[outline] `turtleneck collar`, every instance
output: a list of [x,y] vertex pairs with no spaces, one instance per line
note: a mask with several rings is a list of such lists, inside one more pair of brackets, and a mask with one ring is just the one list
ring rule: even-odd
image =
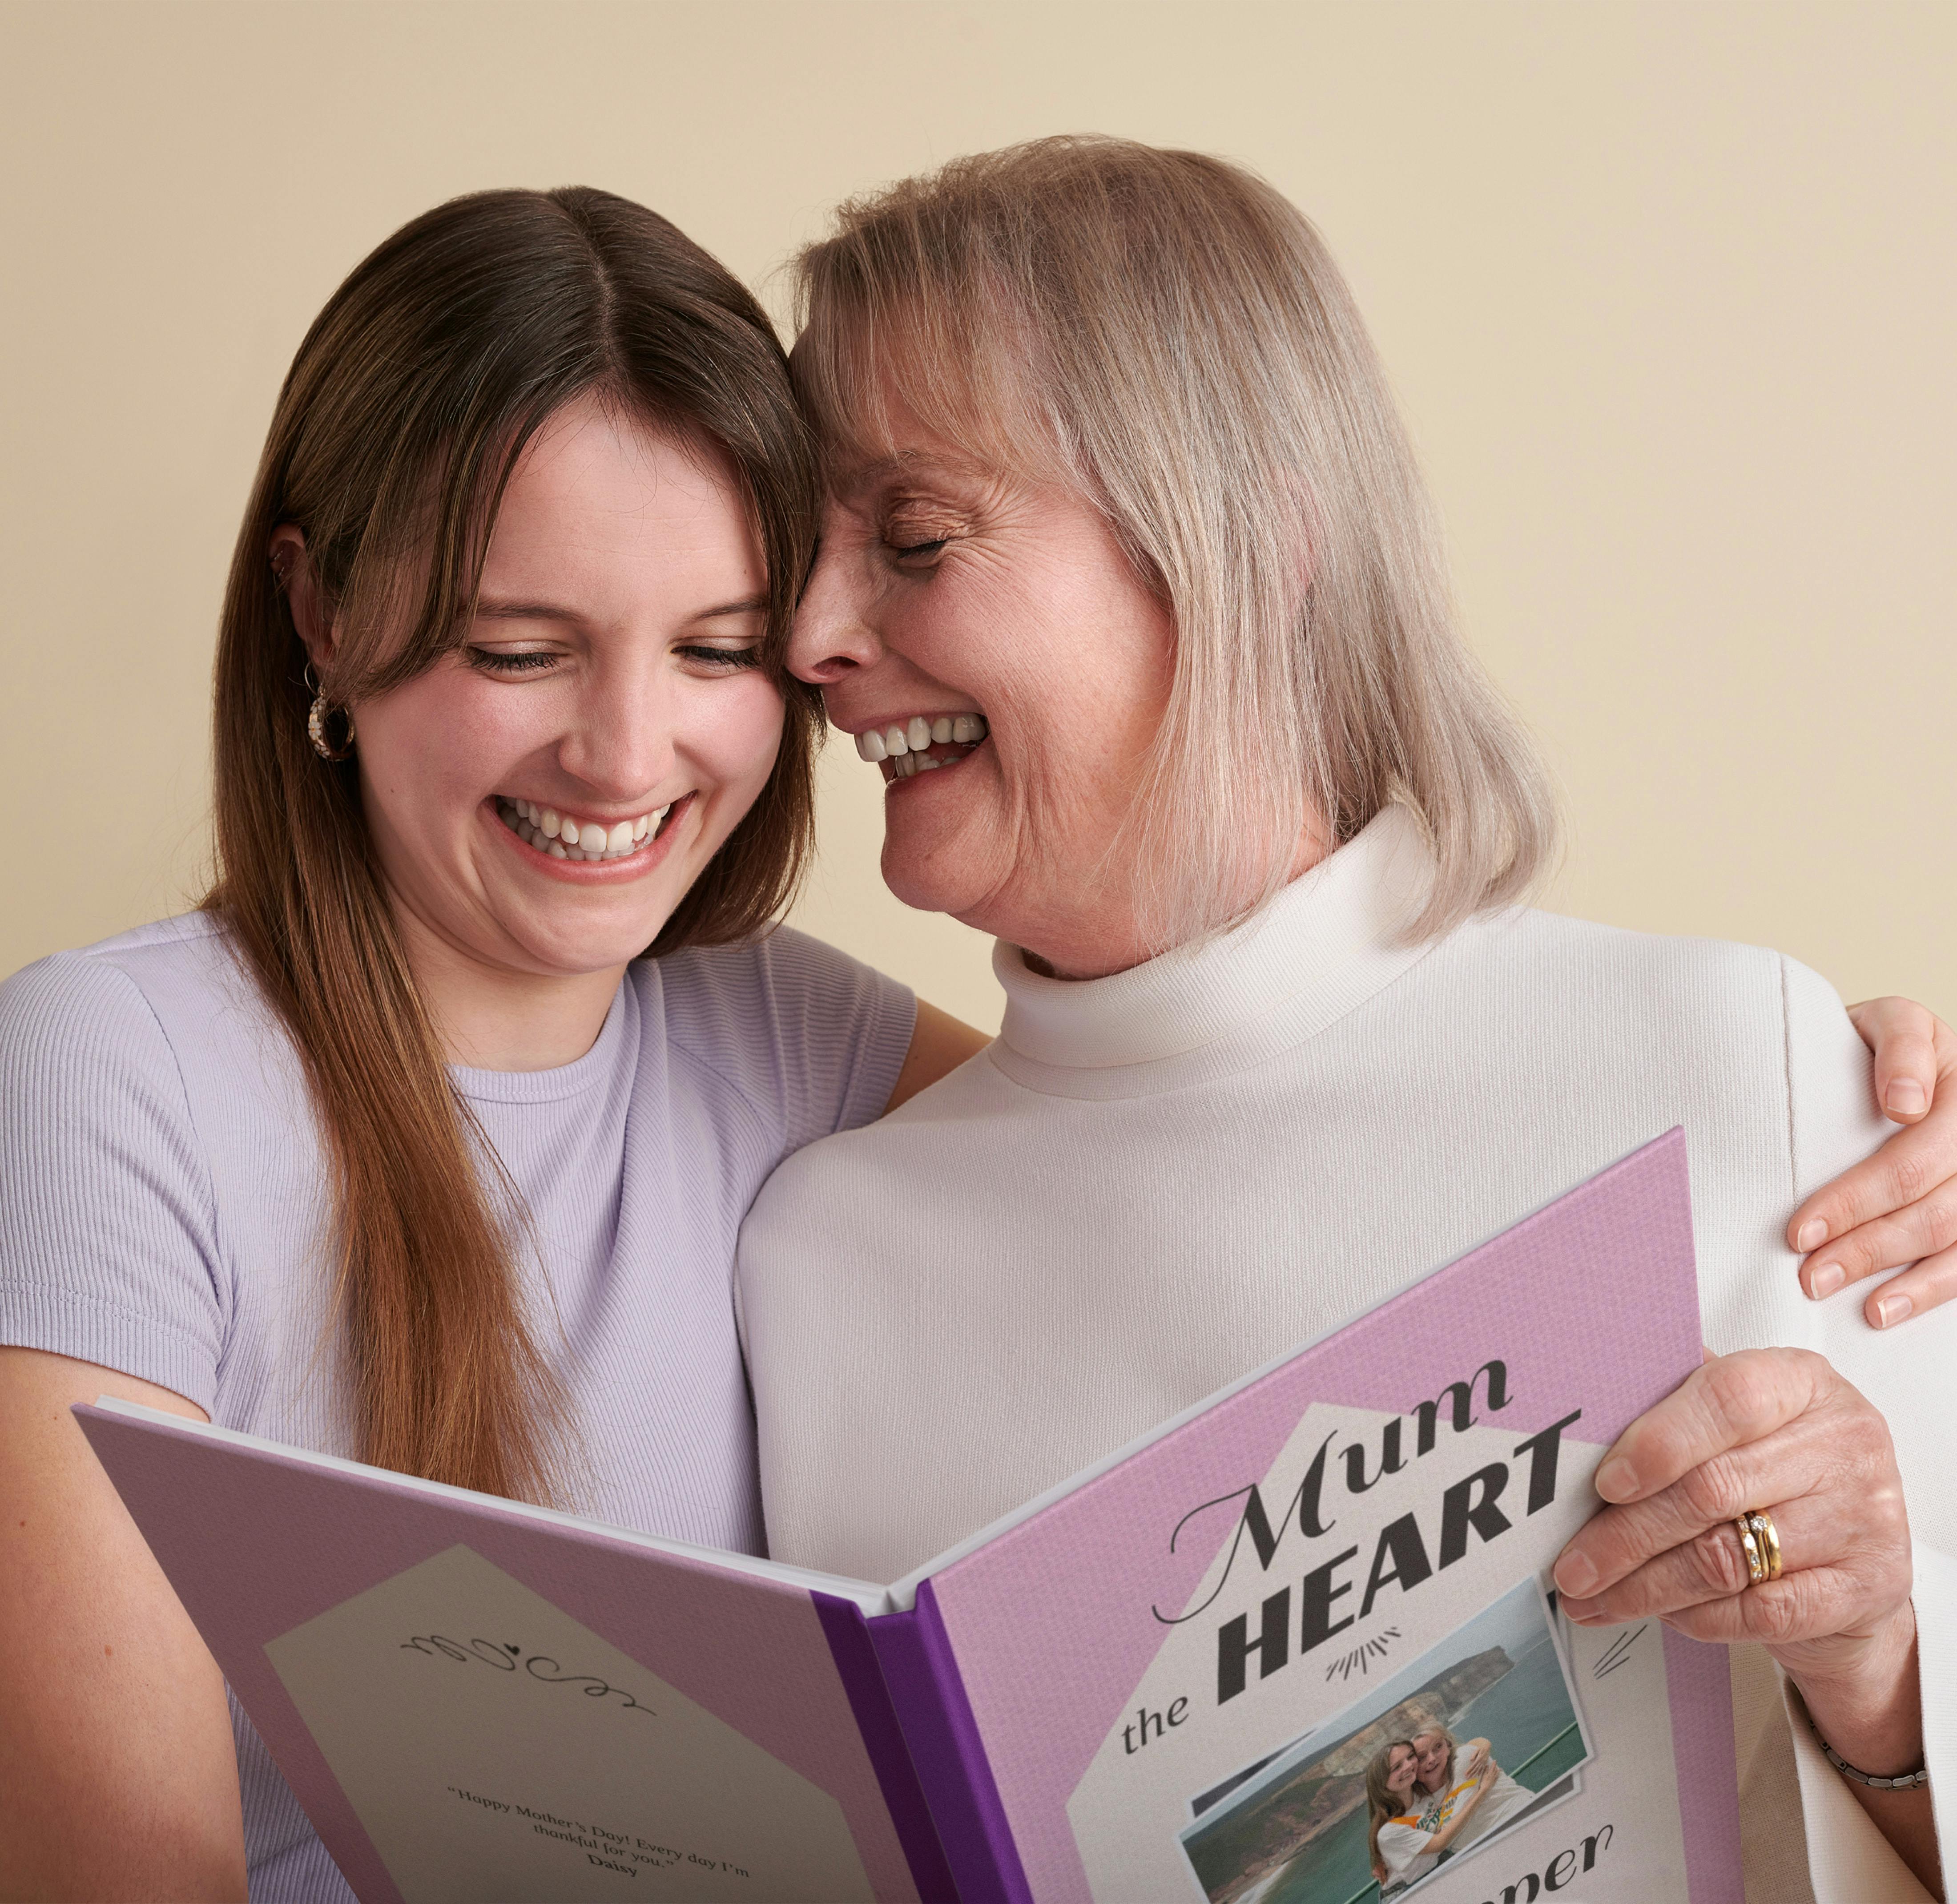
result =
[[1102,1099],[1147,1095],[1229,1071],[1311,1036],[1382,989],[1431,949],[1430,943],[1396,944],[1393,936],[1426,892],[1433,863],[1416,817],[1396,805],[1383,809],[1356,837],[1289,884],[1261,910],[1231,930],[1102,979],[1067,982],[1031,971],[1019,948],[998,941],[992,962],[1008,1001],[992,1061],[1018,1083],[1047,1094]]

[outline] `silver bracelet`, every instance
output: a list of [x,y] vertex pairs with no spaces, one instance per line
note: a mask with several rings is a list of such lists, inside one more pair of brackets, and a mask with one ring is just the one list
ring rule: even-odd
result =
[[1880,1777],[1869,1774],[1850,1764],[1822,1738],[1810,1716],[1808,1719],[1812,1735],[1829,1763],[1840,1775],[1868,1789],[1883,1791],[1901,1791],[1925,1787],[1930,1782],[1926,1762],[1912,1771],[1892,1777]]

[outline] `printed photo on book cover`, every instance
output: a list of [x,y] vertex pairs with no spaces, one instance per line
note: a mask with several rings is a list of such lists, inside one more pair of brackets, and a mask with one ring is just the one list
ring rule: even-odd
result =
[[1196,1883],[1212,1904],[1354,1904],[1408,1896],[1437,1871],[1471,1856],[1525,1818],[1532,1818],[1574,1793],[1591,1751],[1544,1594],[1533,1580],[1523,1583],[1314,1730],[1189,1800],[1193,1819],[1179,1837]]

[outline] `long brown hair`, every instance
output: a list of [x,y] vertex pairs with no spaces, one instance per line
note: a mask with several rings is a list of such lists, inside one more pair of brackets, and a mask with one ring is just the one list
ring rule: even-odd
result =
[[1393,1752],[1403,1747],[1412,1751],[1412,1741],[1400,1739],[1389,1741],[1377,1751],[1367,1766],[1365,1779],[1368,1807],[1367,1839],[1369,1860],[1376,1868],[1381,1860],[1378,1848],[1378,1833],[1383,1823],[1401,1814],[1401,1800],[1388,1789],[1387,1782]]
[[417,675],[463,640],[496,508],[520,451],[561,405],[587,392],[722,455],[738,477],[767,569],[771,615],[764,662],[785,694],[785,733],[767,786],[648,950],[733,941],[757,931],[790,896],[808,854],[819,704],[782,670],[789,618],[813,548],[816,478],[779,341],[760,307],[727,271],[662,217],[607,192],[574,188],[488,191],[449,201],[403,226],[356,268],[311,327],[283,385],[236,547],[224,603],[216,668],[214,812],[219,876],[204,904],[224,919],[302,1055],[334,1170],[337,1301],[359,1452],[376,1465],[500,1494],[549,1499],[558,1487],[564,1397],[525,1316],[522,1210],[489,1146],[448,1080],[441,1049],[406,964],[364,823],[356,761],[330,765],[308,743],[307,656],[268,558],[275,528],[299,528],[337,646],[323,690],[336,707],[384,692]]

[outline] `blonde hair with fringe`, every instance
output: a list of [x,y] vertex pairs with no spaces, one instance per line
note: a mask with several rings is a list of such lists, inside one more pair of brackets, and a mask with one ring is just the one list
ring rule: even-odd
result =
[[1002,470],[1057,476],[1094,504],[1173,617],[1177,644],[1170,703],[1132,811],[1153,893],[1144,930],[1156,950],[1201,937],[1269,898],[1288,879],[1298,840],[1316,824],[1329,849],[1397,802],[1418,816],[1434,853],[1436,875],[1405,934],[1426,938],[1525,895],[1554,855],[1557,826],[1548,782],[1532,745],[1460,640],[1439,526],[1386,380],[1348,289],[1311,223],[1267,182],[1222,159],[1110,138],[1070,135],[969,157],[843,204],[835,232],[798,258],[797,383],[832,458],[888,456],[899,404],[964,451]]

